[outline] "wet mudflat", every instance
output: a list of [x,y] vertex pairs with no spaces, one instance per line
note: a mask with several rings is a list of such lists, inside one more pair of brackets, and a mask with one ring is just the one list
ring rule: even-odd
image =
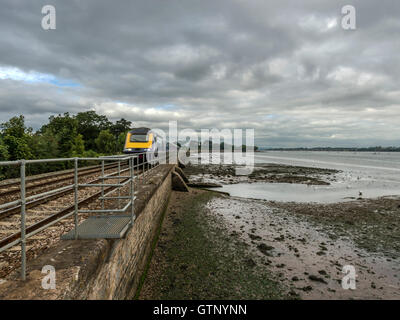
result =
[[[294,203],[289,204],[231,197],[212,192],[192,189],[190,193],[173,192],[139,299],[368,299],[400,299],[400,264],[398,242],[393,240],[400,234],[390,232],[390,227],[395,227],[400,222],[388,217],[382,228],[374,226],[374,218],[359,219],[362,226],[357,233],[353,232],[352,225],[346,216],[348,211],[365,216],[367,207],[376,210],[371,203],[347,203],[344,209],[326,221],[320,219],[321,210],[309,210],[314,214],[306,214]],[[343,290],[341,283],[344,275],[342,271],[344,265],[353,265],[356,271],[356,290]],[[391,211],[393,203],[385,199],[385,205]],[[325,211],[330,214],[329,208],[325,207]],[[375,203],[376,208],[383,203]],[[394,237],[387,241],[388,236]]]
[[[207,181],[222,184],[222,190],[241,197],[221,197],[210,200],[206,208],[221,218],[225,227],[247,245],[247,253],[257,256],[253,259],[257,264],[264,265],[281,283],[290,288],[303,299],[400,299],[400,200],[397,181],[388,181],[385,175],[348,171],[341,171],[333,169],[309,168],[286,165],[257,163],[254,172],[249,176],[236,176],[233,166],[208,165],[204,166],[188,166],[185,170],[192,181]],[[356,290],[346,290],[342,289],[343,268],[347,265],[354,266],[357,275]],[[396,194],[392,196],[381,196],[386,194]]]
[[[303,299],[400,299],[400,263],[398,246],[375,248],[359,245],[359,240],[350,229],[341,229],[323,221],[314,220],[310,217],[295,211],[293,207],[289,208],[283,208],[267,201],[251,200],[240,198],[220,197],[212,199],[206,207],[215,214],[223,218],[225,227],[239,235],[240,239],[248,245],[248,253],[257,256],[254,260],[258,265],[266,264],[265,268],[271,271],[282,283],[291,288]],[[346,265],[353,265],[356,271],[356,290],[344,290],[341,285],[344,274],[341,269]],[[366,235],[364,240],[375,241],[379,243],[377,234]],[[368,228],[372,228],[374,224],[370,224]]]
[[236,170],[234,166],[230,165],[211,165],[188,165],[184,171],[190,177],[192,182],[218,182],[223,185],[227,185],[243,183],[254,183],[258,182],[271,183],[284,183],[310,185],[330,185],[331,181],[335,180],[335,176],[339,171],[334,169],[312,168],[307,167],[273,164],[257,164],[251,174],[247,175],[236,175]]
[[[192,182],[209,182],[221,184],[225,187],[240,185],[241,189],[240,197],[193,189],[188,193],[174,192],[161,231],[140,297],[147,299],[400,299],[400,196],[373,197],[375,193],[354,194],[356,187],[345,187],[353,184],[367,186],[367,176],[356,176],[351,172],[332,169],[309,168],[275,164],[258,164],[251,176],[237,176],[233,166],[208,165],[204,166],[187,166],[184,171]],[[335,195],[327,202],[325,193],[314,201],[304,200],[300,191],[290,191],[289,186],[308,189],[336,187],[342,191],[347,190],[345,194]],[[260,184],[267,185],[292,200],[280,201],[269,199],[271,194],[262,189],[266,196],[256,199],[252,198],[252,187]],[[344,265],[354,267],[356,274],[356,290],[345,290],[342,285]],[[374,187],[385,181],[374,181]],[[293,201],[297,197],[304,201]]]

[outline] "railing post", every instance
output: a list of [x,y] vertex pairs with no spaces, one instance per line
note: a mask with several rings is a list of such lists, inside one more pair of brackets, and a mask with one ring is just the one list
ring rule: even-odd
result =
[[20,184],[21,198],[21,276],[22,280],[26,281],[26,211],[26,190],[25,181],[26,165],[25,160],[21,160],[20,175],[20,180],[21,186]]
[[75,240],[77,239],[77,235],[78,215],[78,193],[79,189],[78,184],[78,158],[75,158],[74,161],[74,207],[75,205],[74,212],[74,236]]
[[142,159],[143,159],[142,164],[143,169],[142,180],[144,183],[145,173],[145,162],[144,153]]
[[131,178],[130,185],[131,203],[131,224],[133,227],[134,219],[134,160],[133,156],[130,160],[130,173]]
[[[121,198],[120,186],[118,186],[118,208],[120,208],[121,202],[120,196]],[[121,175],[121,171],[120,160],[118,160],[118,177],[122,176]],[[122,183],[121,182],[121,180],[119,177],[118,179],[118,184]]]
[[104,173],[105,175],[104,170],[104,160],[102,160],[102,182],[103,186],[101,188],[101,194],[102,198],[101,203],[102,210],[104,210]]

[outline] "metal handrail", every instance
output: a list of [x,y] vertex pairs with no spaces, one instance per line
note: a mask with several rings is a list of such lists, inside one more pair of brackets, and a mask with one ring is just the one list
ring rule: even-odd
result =
[[[0,205],[0,209],[7,208],[14,205],[21,205],[20,230],[21,230],[19,238],[0,248],[0,253],[20,243],[21,245],[21,276],[22,280],[26,280],[26,243],[27,239],[64,219],[73,215],[74,217],[74,236],[77,240],[78,213],[102,213],[112,212],[117,213],[124,213],[130,206],[131,225],[133,225],[135,219],[134,206],[134,180],[140,176],[143,184],[146,174],[146,169],[149,171],[158,166],[161,158],[158,156],[151,160],[147,158],[145,162],[134,164],[135,160],[150,153],[144,152],[128,155],[103,156],[96,158],[90,157],[26,160],[4,161],[0,161],[0,166],[20,165],[20,182],[21,198],[17,200]],[[26,197],[26,164],[58,162],[64,162],[67,161],[74,161],[74,184]],[[27,234],[26,231],[26,205],[28,201],[55,194],[69,189],[74,189],[74,211],[67,213],[63,216],[49,222],[37,229]],[[79,187],[102,187],[102,193],[100,198],[102,210],[80,210],[78,202]],[[90,184],[79,183],[79,161],[102,161],[102,173],[99,178],[103,183]],[[104,174],[104,165],[105,161],[112,161],[118,163],[118,171],[107,175]],[[118,199],[118,209],[104,209],[104,201],[108,199]],[[115,197],[108,197],[108,195],[115,192],[115,189],[104,194],[104,187],[116,187],[119,195]],[[121,187],[125,186],[130,183],[129,196],[121,196]],[[128,168],[121,170],[121,161],[128,161]],[[116,179],[119,183],[104,183],[105,179]],[[121,200],[130,200],[120,209]],[[129,175],[121,175],[121,173],[129,171]],[[135,176],[135,169],[139,170],[137,176]],[[140,166],[142,166],[143,171],[139,174]],[[158,153],[163,155],[163,152]]]

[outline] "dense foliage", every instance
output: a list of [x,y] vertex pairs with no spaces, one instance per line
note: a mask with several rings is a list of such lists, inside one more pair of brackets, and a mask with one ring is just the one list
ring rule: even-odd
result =
[[[35,132],[30,128],[25,125],[25,119],[23,115],[14,117],[0,126],[0,161],[28,159],[66,158],[75,157],[95,157],[101,155],[105,155],[121,153],[124,143],[125,135],[132,125],[131,121],[121,119],[113,123],[105,115],[99,115],[94,111],[80,112],[72,117],[69,113],[60,114],[56,116],[51,116],[48,122]],[[38,173],[57,169],[70,168],[71,163],[60,163],[33,165],[26,169],[31,173]],[[0,169],[0,177],[5,178],[12,177],[17,175],[17,168],[5,167]]]

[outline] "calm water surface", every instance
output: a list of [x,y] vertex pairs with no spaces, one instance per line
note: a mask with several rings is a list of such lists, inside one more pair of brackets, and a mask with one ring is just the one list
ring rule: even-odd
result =
[[331,182],[331,186],[310,186],[297,184],[257,183],[250,184],[244,183],[223,186],[220,190],[229,193],[233,196],[280,201],[313,202],[321,202],[325,203],[354,200],[361,192],[363,198],[372,198],[382,196],[400,195],[400,153],[393,153],[381,152],[377,153],[369,152],[324,152],[292,151],[268,151],[255,153],[255,165],[262,163],[272,163],[301,166],[335,169],[342,171],[334,176],[336,181]]

